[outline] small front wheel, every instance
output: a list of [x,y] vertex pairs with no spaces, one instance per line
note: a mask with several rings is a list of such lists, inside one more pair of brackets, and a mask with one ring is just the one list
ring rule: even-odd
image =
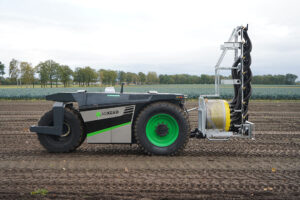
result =
[[178,106],[174,104],[166,102],[159,102],[150,105],[140,112],[140,113],[136,120],[135,127],[135,135],[137,142],[142,149],[148,154],[167,155],[173,155],[179,152],[183,149],[187,142],[189,138],[189,133],[190,129],[187,117],[183,110]]

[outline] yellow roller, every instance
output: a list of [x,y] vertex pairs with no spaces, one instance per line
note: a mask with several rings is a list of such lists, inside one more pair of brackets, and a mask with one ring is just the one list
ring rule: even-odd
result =
[[228,102],[224,100],[207,100],[206,103],[206,129],[217,129],[227,131],[229,131],[230,125],[230,120],[231,122],[230,115],[230,110]]

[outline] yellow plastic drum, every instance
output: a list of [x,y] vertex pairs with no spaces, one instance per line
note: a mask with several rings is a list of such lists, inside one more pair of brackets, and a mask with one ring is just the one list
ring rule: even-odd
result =
[[229,131],[230,125],[230,110],[228,102],[224,100],[207,100],[206,103],[206,129],[217,129],[225,131]]

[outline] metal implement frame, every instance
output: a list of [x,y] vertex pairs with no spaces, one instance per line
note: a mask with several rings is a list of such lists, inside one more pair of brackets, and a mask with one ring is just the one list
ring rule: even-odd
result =
[[[206,105],[205,98],[216,97],[220,97],[220,83],[221,85],[220,76],[220,70],[229,70],[236,69],[241,70],[241,75],[240,80],[238,79],[228,80],[223,83],[228,84],[240,84],[242,89],[241,92],[241,103],[244,102],[244,98],[243,89],[244,85],[243,66],[243,61],[236,67],[220,67],[221,64],[228,50],[234,50],[234,62],[238,60],[241,57],[243,60],[243,45],[244,41],[242,41],[243,37],[243,31],[241,31],[244,27],[239,25],[238,27],[234,28],[227,42],[224,43],[221,47],[222,52],[215,66],[215,94],[201,95],[199,96],[198,119],[198,130],[202,133],[204,137],[208,138],[210,140],[226,140],[232,137],[243,137],[252,138],[252,132],[254,129],[254,124],[248,121],[244,122],[243,117],[244,119],[243,112],[243,103],[241,105],[241,110],[235,110],[235,112],[240,112],[241,116],[241,124],[236,125],[236,127],[239,127],[240,132],[236,134],[232,132],[226,131],[221,131],[217,129],[206,129],[206,118],[207,114],[206,109],[207,109]],[[240,31],[240,35],[241,41],[239,41],[239,31]],[[197,108],[194,108],[187,111],[195,110]],[[240,50],[240,54],[241,56],[239,56],[239,48]],[[247,135],[244,134],[247,132]]]

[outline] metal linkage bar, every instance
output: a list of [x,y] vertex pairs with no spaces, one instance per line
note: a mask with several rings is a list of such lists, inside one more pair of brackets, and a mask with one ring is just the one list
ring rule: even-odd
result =
[[239,69],[239,67],[219,67],[216,69],[222,70],[226,70]]
[[239,79],[224,79],[226,80],[221,80],[221,84],[228,84],[232,85],[237,84],[241,84]]
[[224,45],[221,45],[221,50],[228,49],[229,50],[233,50],[241,48],[241,46],[242,46],[240,42],[225,42]]

